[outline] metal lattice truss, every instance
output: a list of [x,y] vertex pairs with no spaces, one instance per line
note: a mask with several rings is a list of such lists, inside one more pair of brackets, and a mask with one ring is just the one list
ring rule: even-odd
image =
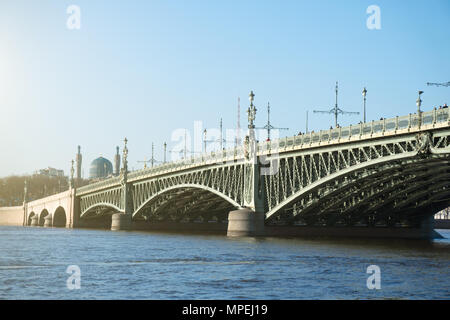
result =
[[90,212],[95,211],[96,215],[100,215],[104,212],[110,210],[108,211],[114,210],[119,212],[124,210],[122,198],[123,198],[123,189],[121,186],[117,186],[112,189],[106,189],[99,192],[93,193],[86,195],[80,197],[80,201],[81,217]]
[[282,154],[278,162],[279,169],[276,174],[265,177],[266,217],[270,222],[317,224],[333,224],[338,223],[352,225],[361,221],[367,224],[381,222],[392,224],[405,220],[414,221],[414,217],[437,212],[436,208],[449,206],[450,186],[450,160],[449,155],[450,131],[440,131],[432,137],[430,133],[412,134],[348,144],[332,148],[320,148],[314,151],[286,154]]
[[[182,172],[143,178],[138,177],[130,183],[129,189],[131,193],[130,201],[133,218],[137,219],[176,220],[186,219],[191,220],[200,217],[204,219],[216,217],[219,212],[221,216],[230,210],[241,206],[243,202],[244,174],[244,165],[240,163],[228,163],[220,165]],[[106,189],[80,196],[81,215],[82,217],[97,207],[108,207],[118,212],[124,212],[124,206],[121,201],[123,196],[123,186],[118,185],[113,189]]]
[[240,207],[243,201],[244,173],[242,164],[226,164],[212,168],[205,168],[198,170],[140,181],[133,183],[132,188],[133,216],[137,218],[142,215],[149,218],[161,219],[165,217],[171,217],[171,220],[180,220],[187,217],[190,221],[198,216],[211,215],[216,211],[222,211],[227,214],[230,209]]

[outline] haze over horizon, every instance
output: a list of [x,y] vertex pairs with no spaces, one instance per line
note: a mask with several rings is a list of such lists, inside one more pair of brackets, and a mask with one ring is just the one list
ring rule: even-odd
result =
[[[343,126],[361,121],[363,108],[362,89],[367,88],[367,120],[378,120],[416,112],[417,90],[424,90],[422,111],[450,103],[450,88],[426,86],[427,82],[450,82],[450,2],[446,1],[356,1],[341,3],[334,1],[214,1],[171,1],[167,2],[147,1],[122,2],[74,0],[68,1],[45,0],[38,2],[19,0],[0,3],[0,177],[16,174],[26,174],[49,166],[63,170],[68,175],[79,144],[82,150],[84,178],[88,175],[90,162],[101,154],[112,162],[118,145],[122,150],[124,137],[128,138],[129,168],[143,168],[139,161],[151,159],[151,142],[155,143],[155,159],[163,159],[163,143],[167,142],[169,151],[181,141],[170,141],[174,131],[183,127],[193,132],[195,121],[203,121],[203,127],[218,129],[220,117],[226,129],[236,129],[237,99],[241,100],[241,127],[245,129],[247,122],[248,93],[253,90],[257,107],[256,126],[264,126],[267,120],[266,105],[270,101],[272,126],[291,128],[279,134],[291,136],[305,130],[305,114],[309,109],[309,130],[327,129],[335,123],[332,115],[313,114],[313,109],[328,110],[334,106],[335,82],[339,80],[339,106],[346,111],[360,111],[360,116],[350,115],[340,116],[339,124]],[[369,30],[365,24],[369,15],[365,10],[371,5],[378,5],[381,11],[381,30]],[[71,5],[79,6],[81,13],[81,30],[67,29],[67,8]]]

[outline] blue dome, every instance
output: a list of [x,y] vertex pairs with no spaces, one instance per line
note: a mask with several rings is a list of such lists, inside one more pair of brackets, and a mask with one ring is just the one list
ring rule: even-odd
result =
[[112,174],[113,172],[113,167],[111,162],[105,158],[101,157],[99,157],[91,162],[89,173],[89,178],[91,179],[104,178]]

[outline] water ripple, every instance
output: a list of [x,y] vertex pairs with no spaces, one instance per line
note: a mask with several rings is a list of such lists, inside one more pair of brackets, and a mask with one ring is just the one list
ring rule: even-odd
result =
[[[0,227],[0,299],[450,299],[450,239],[443,239],[435,242],[397,241],[283,239],[269,238],[252,241],[248,239],[239,240],[218,236],[203,236],[137,232],[117,233],[95,230],[59,230],[35,228]],[[382,290],[369,290],[366,286],[367,277],[366,268],[373,263],[381,267]],[[79,265],[81,272],[81,290],[68,290],[67,281],[70,275],[66,273],[68,265]],[[450,232],[441,229],[440,233],[450,237]]]

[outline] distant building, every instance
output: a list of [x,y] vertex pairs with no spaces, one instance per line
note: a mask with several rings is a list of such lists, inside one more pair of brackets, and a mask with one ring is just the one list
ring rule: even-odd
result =
[[92,179],[98,179],[105,178],[113,174],[113,168],[112,164],[108,159],[101,157],[99,157],[91,162],[89,173],[89,178]]
[[40,175],[43,175],[51,177],[64,177],[64,172],[63,170],[59,170],[54,168],[49,167],[45,169],[42,169],[38,171]]

